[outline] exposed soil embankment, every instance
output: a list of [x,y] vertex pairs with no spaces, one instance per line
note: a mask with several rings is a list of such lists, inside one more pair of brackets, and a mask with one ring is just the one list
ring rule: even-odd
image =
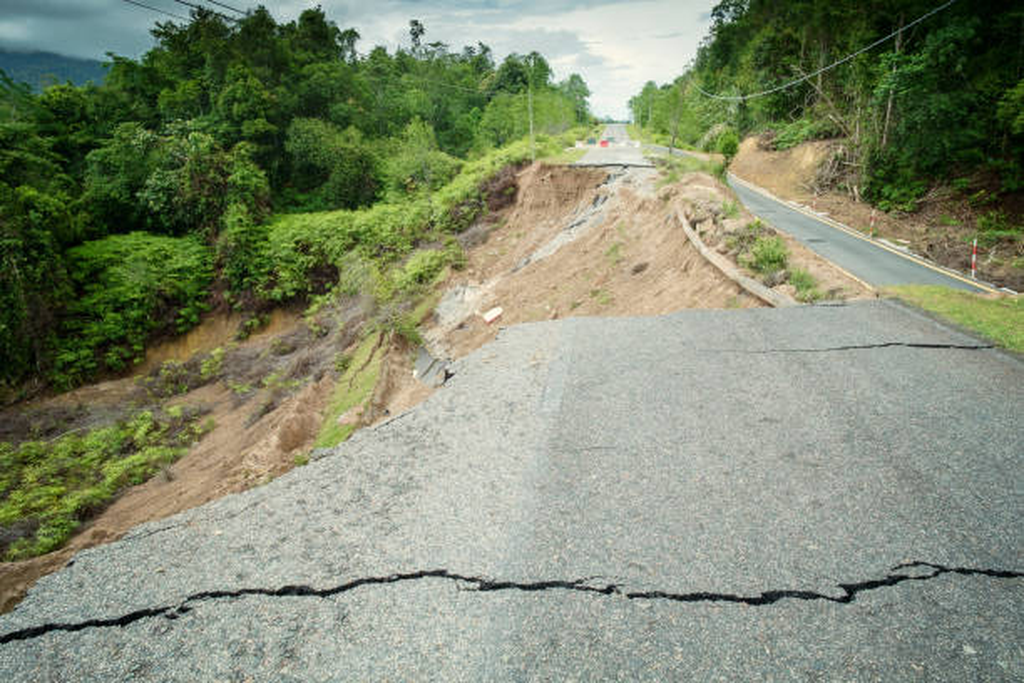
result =
[[[448,355],[460,357],[494,338],[500,326],[570,316],[658,315],[686,308],[754,307],[763,305],[719,273],[689,244],[674,215],[684,199],[669,188],[657,189],[657,172],[645,168],[616,171],[536,165],[523,171],[518,178],[520,200],[508,214],[475,227],[466,236],[468,263],[464,271],[453,273],[427,337]],[[482,314],[499,307],[503,310],[498,320],[488,324]]]

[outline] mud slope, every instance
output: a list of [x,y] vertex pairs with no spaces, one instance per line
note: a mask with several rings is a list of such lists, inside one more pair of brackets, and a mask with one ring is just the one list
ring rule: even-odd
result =
[[[686,308],[733,308],[762,306],[709,265],[689,243],[676,220],[673,190],[656,188],[657,173],[647,169],[616,171],[534,165],[519,174],[519,199],[510,212],[496,224],[474,227],[467,236],[468,267],[452,275],[426,338],[448,355],[460,357],[494,338],[499,326],[570,316],[640,316],[664,314]],[[490,325],[481,315],[497,307],[502,309],[501,317]]]

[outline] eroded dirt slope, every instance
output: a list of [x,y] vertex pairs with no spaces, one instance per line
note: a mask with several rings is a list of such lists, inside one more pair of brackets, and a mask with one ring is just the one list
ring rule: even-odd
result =
[[[499,326],[569,316],[627,316],[664,314],[686,308],[754,307],[764,304],[749,296],[705,261],[687,240],[674,215],[684,198],[668,188],[658,189],[656,171],[638,168],[612,171],[537,165],[522,171],[518,179],[521,201],[498,221],[476,226],[467,234],[468,264],[464,271],[453,273],[426,338],[447,356],[460,357],[494,338]],[[482,315],[499,306],[503,311],[499,319],[488,324]]]

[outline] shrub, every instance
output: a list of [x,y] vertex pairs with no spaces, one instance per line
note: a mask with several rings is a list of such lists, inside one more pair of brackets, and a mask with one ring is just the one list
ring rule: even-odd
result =
[[210,250],[193,237],[175,238],[135,232],[85,243],[68,251],[69,272],[76,294],[65,310],[62,325],[64,334],[58,343],[53,379],[58,386],[66,388],[92,377],[99,371],[119,371],[144,358],[144,344],[153,333],[160,331],[181,333],[198,323],[212,277],[212,256]]
[[807,141],[835,137],[838,133],[833,124],[826,119],[801,118],[780,127],[773,139],[773,147],[777,150],[786,150]]
[[413,254],[398,273],[395,279],[396,289],[404,293],[411,293],[417,291],[434,279],[447,263],[446,253],[438,250],[420,250]]
[[738,151],[739,143],[739,138],[737,134],[734,130],[729,129],[722,133],[719,137],[716,145],[718,152],[722,154],[726,160],[726,166]]
[[789,273],[789,280],[796,290],[797,294],[797,299],[804,302],[813,302],[822,298],[822,294],[817,288],[817,283],[811,274],[803,268],[792,268]]
[[231,292],[237,294],[252,290],[260,282],[265,280],[271,267],[267,254],[267,242],[269,231],[266,225],[255,224],[248,208],[242,203],[232,203],[222,217],[222,229],[216,245],[217,258],[218,264]]
[[788,257],[788,251],[783,240],[777,236],[768,237],[763,235],[755,241],[751,249],[751,254],[746,264],[761,274],[770,274],[786,268]]

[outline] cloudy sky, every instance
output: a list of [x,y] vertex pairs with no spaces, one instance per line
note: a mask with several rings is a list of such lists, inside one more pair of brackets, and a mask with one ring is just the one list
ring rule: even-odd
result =
[[[481,40],[492,48],[498,60],[511,52],[526,53],[534,49],[547,57],[559,80],[574,72],[581,73],[593,92],[591,103],[596,114],[625,118],[627,101],[649,79],[662,84],[677,76],[694,54],[709,25],[709,13],[716,0],[582,1],[564,0],[443,0],[436,2],[416,0],[321,0],[317,2],[286,0],[266,4],[279,22],[291,21],[304,9],[319,4],[341,28],[355,27],[362,36],[358,49],[366,53],[376,44],[392,49],[409,43],[408,21],[416,17],[426,26],[426,42],[443,41],[455,49]],[[102,58],[107,51],[136,58],[153,44],[148,32],[154,21],[172,18],[131,4],[126,0],[0,0],[0,47],[51,51],[81,57]],[[188,6],[177,0],[137,0],[143,4],[177,15],[188,16]],[[242,11],[255,5],[243,0],[219,0]],[[191,1],[209,5],[208,0]]]

